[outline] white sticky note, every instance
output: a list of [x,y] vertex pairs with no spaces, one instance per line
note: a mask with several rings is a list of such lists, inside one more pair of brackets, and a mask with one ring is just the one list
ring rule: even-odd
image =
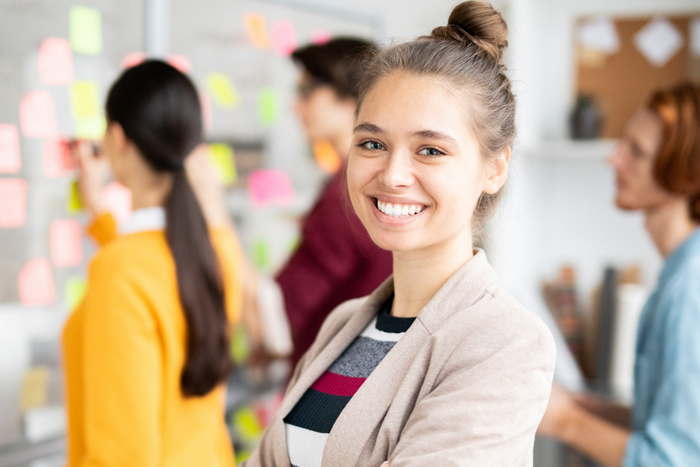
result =
[[577,28],[577,40],[583,48],[604,52],[608,54],[613,54],[619,51],[620,46],[620,42],[616,27],[610,18],[601,16],[594,18],[583,23]]
[[690,22],[690,46],[691,52],[695,57],[700,57],[700,18],[696,18]]
[[653,66],[662,67],[683,47],[683,38],[681,34],[678,30],[671,22],[664,18],[656,18],[647,23],[642,29],[635,34],[634,39],[635,46]]

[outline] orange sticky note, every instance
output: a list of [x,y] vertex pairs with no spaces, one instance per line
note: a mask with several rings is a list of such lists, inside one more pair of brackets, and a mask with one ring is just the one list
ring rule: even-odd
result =
[[248,184],[249,192],[253,205],[257,207],[263,207],[269,204],[290,205],[294,199],[294,191],[290,181],[286,173],[280,170],[267,170],[261,169],[251,173],[248,180]]
[[254,46],[259,49],[264,49],[270,46],[270,42],[267,30],[267,26],[265,18],[261,15],[257,13],[246,13],[243,17],[244,27],[249,39]]
[[166,60],[169,64],[177,69],[181,72],[186,74],[191,71],[191,62],[190,58],[184,55],[174,54],[169,56],[168,56]]
[[58,132],[55,108],[53,98],[50,92],[46,90],[36,90],[29,93],[21,100],[19,110],[22,133],[25,137],[32,138],[42,138],[56,135]]
[[297,38],[294,25],[290,21],[284,20],[276,21],[272,28],[272,42],[273,50],[278,54],[282,56],[289,56],[297,47]]
[[74,79],[74,69],[72,52],[70,43],[67,39],[57,38],[48,38],[43,41],[39,51],[39,76],[41,81],[46,84],[53,85],[70,85]]
[[50,304],[56,299],[56,292],[52,273],[50,265],[47,259],[43,258],[38,258],[28,262],[20,272],[18,281],[20,301],[24,306],[37,306]]
[[58,137],[49,137],[44,140],[43,151],[43,170],[46,177],[53,178],[69,175],[76,167],[75,161],[74,161],[68,146],[62,138]]
[[0,179],[0,228],[9,228],[20,227],[24,225],[26,221],[27,182],[22,179]]
[[122,60],[120,65],[122,70],[128,69],[141,63],[147,59],[147,55],[142,52],[133,52],[126,55]]
[[311,42],[314,44],[321,45],[326,43],[330,41],[331,35],[327,31],[323,30],[315,30],[311,35]]
[[313,147],[314,157],[319,165],[326,173],[334,174],[341,168],[341,162],[340,158],[331,144],[325,140],[315,141]]
[[0,173],[16,173],[20,171],[21,167],[20,145],[19,138],[19,133],[16,125],[8,124],[0,124]]
[[103,189],[102,196],[105,207],[111,212],[117,222],[121,223],[125,221],[130,217],[132,210],[132,196],[130,190],[122,185],[115,181],[110,183]]
[[52,221],[50,228],[50,244],[51,258],[54,265],[58,267],[68,267],[80,265],[83,257],[82,250],[82,230],[80,224],[76,221],[64,219]]

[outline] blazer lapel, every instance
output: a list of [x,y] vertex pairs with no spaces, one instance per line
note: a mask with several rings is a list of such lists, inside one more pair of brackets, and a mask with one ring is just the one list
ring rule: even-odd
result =
[[[483,250],[477,250],[476,254],[447,281],[420,313],[416,321],[354,395],[333,426],[325,447],[322,465],[327,466],[344,465],[355,466],[365,445],[388,409],[416,356],[425,342],[435,330],[453,314],[474,304],[497,279],[496,274],[488,263]],[[366,309],[365,314],[369,319],[363,319],[364,325],[353,335],[356,336],[376,313],[375,307],[371,313]],[[345,347],[343,346],[323,369],[326,369]],[[323,370],[312,378],[311,385]]]

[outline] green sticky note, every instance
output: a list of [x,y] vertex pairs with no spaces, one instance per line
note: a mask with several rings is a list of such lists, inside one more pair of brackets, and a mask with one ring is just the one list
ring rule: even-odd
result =
[[268,88],[260,91],[258,98],[258,116],[261,123],[266,126],[271,126],[275,124],[279,117],[279,94],[273,89]]
[[85,294],[87,287],[87,281],[82,278],[72,277],[67,280],[65,288],[65,301],[66,307],[70,310],[74,310],[82,300]]
[[74,132],[76,138],[81,139],[99,140],[103,137],[106,129],[106,119],[102,115],[87,119],[79,119],[74,122]]
[[254,264],[258,270],[265,270],[269,266],[270,262],[270,254],[268,245],[265,240],[259,239],[254,242],[253,245],[252,259]]
[[250,353],[250,345],[246,334],[242,326],[238,326],[234,331],[234,334],[231,343],[231,357],[236,365],[241,365],[247,360]]
[[215,102],[220,106],[229,108],[234,107],[239,103],[239,96],[229,78],[224,73],[212,73],[207,76],[206,80],[207,86]]
[[216,170],[222,183],[228,186],[234,184],[237,178],[237,173],[235,165],[234,153],[233,148],[226,144],[220,143],[210,144],[209,159]]
[[75,214],[81,212],[84,208],[83,204],[80,197],[79,190],[78,182],[79,181],[75,180],[71,183],[67,200],[67,211],[71,214]]
[[245,407],[236,411],[233,416],[233,426],[244,441],[254,441],[262,435],[264,429],[253,409],[249,407]]
[[102,37],[101,14],[97,9],[77,5],[71,8],[70,13],[70,39],[72,50],[77,53],[88,55],[99,55],[102,51]]
[[76,120],[89,120],[100,116],[100,107],[98,87],[96,82],[88,80],[84,80],[73,83],[70,90],[72,114]]
[[235,455],[236,465],[240,465],[243,461],[248,460],[252,454],[252,451],[244,449],[236,449],[235,451]]

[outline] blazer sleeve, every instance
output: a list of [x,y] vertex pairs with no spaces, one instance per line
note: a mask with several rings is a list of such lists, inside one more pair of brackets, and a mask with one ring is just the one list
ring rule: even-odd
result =
[[535,433],[544,413],[551,388],[554,365],[554,344],[550,332],[534,318],[520,327],[518,334],[504,335],[489,346],[488,357],[478,362],[470,361],[474,353],[467,350],[472,343],[466,342],[454,351],[441,371],[432,390],[422,399],[418,401],[405,426],[398,443],[390,458],[391,467],[424,467],[429,465],[494,467],[531,466]]
[[124,265],[120,268],[113,258],[101,256],[95,258],[89,272],[89,286],[84,302],[83,350],[85,453],[79,463],[80,467],[114,467],[128,465],[144,467],[160,465],[159,453],[161,449],[160,411],[162,394],[162,360],[155,320]]

